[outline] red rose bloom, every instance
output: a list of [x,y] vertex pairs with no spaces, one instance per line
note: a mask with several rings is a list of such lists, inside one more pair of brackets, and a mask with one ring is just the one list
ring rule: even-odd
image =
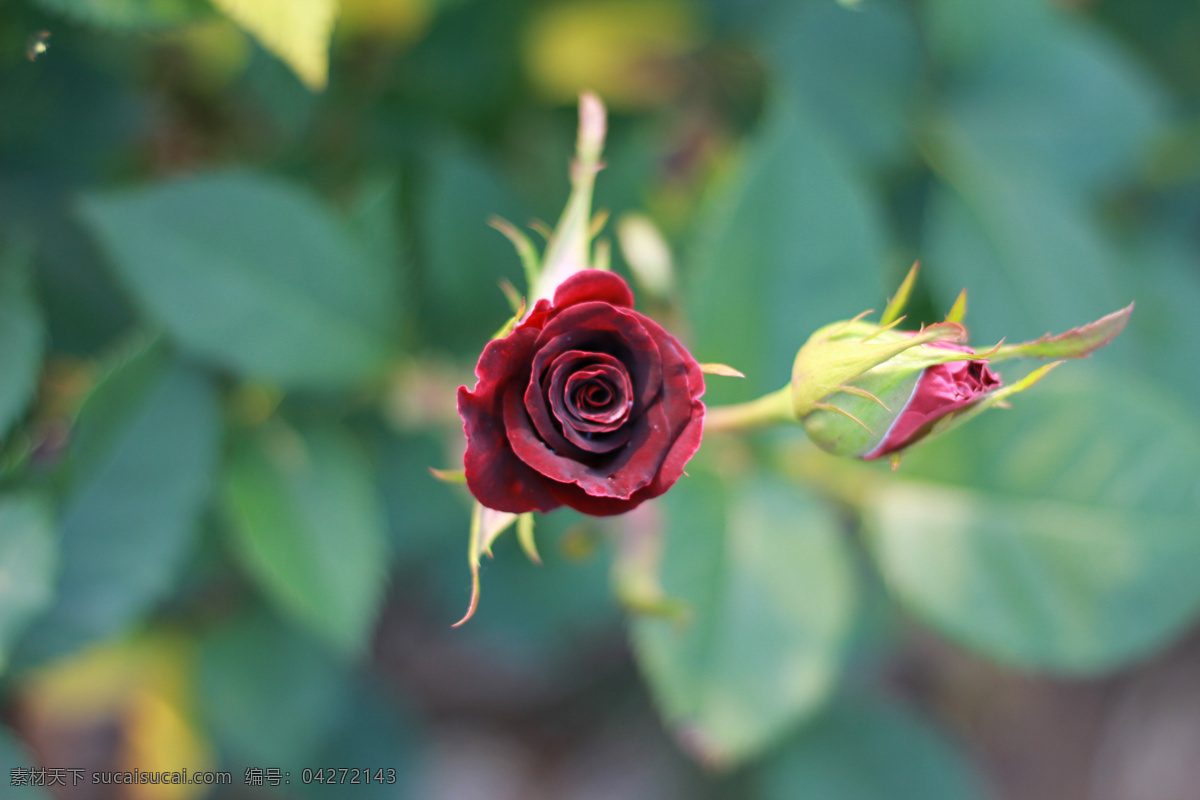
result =
[[458,388],[458,407],[468,442],[465,458],[466,481],[471,493],[487,508],[508,512],[549,511],[563,504],[592,515],[617,515],[669,490],[700,445],[705,407],[700,399],[706,389],[699,365],[677,339],[633,308],[634,296],[623,279],[611,272],[585,268],[560,284],[551,302],[541,299],[507,337],[489,342],[477,363],[475,389]]

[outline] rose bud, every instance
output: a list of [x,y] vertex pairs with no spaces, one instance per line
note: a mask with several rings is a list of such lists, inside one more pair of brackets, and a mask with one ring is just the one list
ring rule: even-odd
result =
[[[939,420],[949,420],[1001,386],[1001,378],[981,359],[939,361],[955,353],[975,355],[973,349],[943,340],[936,340],[914,347],[870,369],[843,385],[839,391],[814,404],[800,419],[810,440],[833,454],[870,460],[897,452],[927,436]],[[878,335],[903,343],[910,335],[888,331]]]
[[790,388],[791,411],[814,443],[833,454],[871,460],[890,454],[895,467],[904,448],[945,432],[990,407],[1003,405],[1006,398],[1030,387],[1062,361],[1043,366],[1007,387],[989,363],[1015,357],[1080,358],[1109,343],[1125,326],[1133,305],[1066,333],[1016,345],[999,345],[980,355],[965,345],[966,330],[961,323],[966,307],[965,290],[945,321],[911,333],[894,329],[904,318],[899,316],[917,273],[915,265],[878,324],[862,321],[862,316],[818,329],[796,356]]
[[585,268],[567,277],[554,291],[552,300],[542,299],[502,337],[489,342],[477,363],[475,388],[459,387],[457,404],[467,438],[464,475],[469,490],[485,508],[508,513],[547,512],[563,504],[592,515],[617,515],[667,491],[681,475],[685,465],[699,447],[705,412],[701,397],[706,389],[700,365],[674,336],[634,309],[634,298],[626,282],[615,273]]

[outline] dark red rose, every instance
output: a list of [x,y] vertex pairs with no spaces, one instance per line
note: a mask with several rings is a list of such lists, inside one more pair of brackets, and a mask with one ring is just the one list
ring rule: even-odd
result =
[[677,339],[633,308],[634,296],[623,279],[611,272],[585,268],[560,284],[551,302],[541,299],[508,336],[488,343],[477,364],[475,389],[458,388],[458,406],[468,443],[465,458],[466,484],[485,507],[506,512],[550,511],[564,504],[590,515],[617,515],[669,490],[700,445],[705,408],[700,399],[706,389],[699,365]]

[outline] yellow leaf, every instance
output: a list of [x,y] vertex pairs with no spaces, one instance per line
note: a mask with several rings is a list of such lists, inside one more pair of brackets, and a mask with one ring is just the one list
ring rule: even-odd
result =
[[643,108],[654,105],[673,95],[682,83],[680,65],[683,58],[698,46],[701,38],[693,4],[677,0],[569,0],[563,3],[540,4],[532,17],[523,44],[524,65],[534,86],[544,95],[560,102],[576,97],[581,90],[592,89],[617,108]]
[[341,16],[338,28],[339,39],[343,36],[354,36],[382,40],[409,42],[416,40],[427,30],[434,16],[435,6],[433,0],[341,0]]
[[[117,761],[120,770],[177,773],[186,768],[189,774],[215,769],[216,756],[197,725],[192,701],[195,691],[192,670],[194,655],[190,642],[171,634],[148,634],[129,641],[102,643],[34,671],[20,688],[22,706],[36,727],[65,730],[98,725],[118,724],[122,745]],[[130,800],[194,800],[207,793],[209,786],[179,782],[128,786]]]
[[328,51],[339,0],[212,0],[215,6],[260,41],[264,47],[284,61],[309,88],[315,91],[325,88],[328,75]]

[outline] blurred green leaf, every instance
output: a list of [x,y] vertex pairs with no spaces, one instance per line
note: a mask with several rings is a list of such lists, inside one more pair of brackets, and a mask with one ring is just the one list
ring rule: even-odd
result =
[[199,512],[209,497],[219,442],[219,414],[212,388],[204,377],[174,361],[162,345],[151,345],[122,360],[94,389],[79,413],[70,454],[70,486],[63,503],[60,522],[62,565],[55,605],[39,619],[26,641],[34,658],[56,655],[94,638],[113,635],[133,624],[167,593],[196,535]]
[[[7,785],[18,786],[13,776],[13,769],[29,769],[33,768],[33,762],[18,739],[6,728],[0,725],[0,777]],[[14,793],[19,792],[21,797],[27,800],[51,800],[50,796],[39,786],[30,781],[28,785],[20,786],[19,790],[13,789]]]
[[99,27],[124,30],[161,29],[187,24],[204,18],[212,13],[210,6],[202,0],[35,0],[36,4],[49,11],[61,14],[75,21]]
[[[354,766],[371,772],[373,782],[354,785],[354,796],[363,800],[408,800],[416,795],[414,791],[414,776],[419,774],[416,737],[407,724],[402,709],[388,696],[385,688],[370,680],[361,680],[341,707],[341,717],[313,760],[312,765]],[[328,786],[312,783],[303,786],[303,796],[325,799],[330,793]],[[395,770],[395,784],[374,782],[376,770]]]
[[136,312],[99,249],[79,221],[64,211],[53,215],[44,228],[51,232],[40,240],[36,263],[39,294],[45,313],[47,333],[56,353],[80,357],[102,357],[124,334],[136,325]]
[[732,764],[754,756],[819,707],[833,687],[853,621],[855,588],[850,560],[839,536],[838,520],[827,507],[798,486],[761,476],[730,486],[696,469],[665,496],[666,544],[660,561],[665,592],[686,602],[691,608],[686,621],[649,617],[634,620],[632,632],[636,656],[659,707],[683,746],[702,760],[720,764]]
[[1158,382],[1180,400],[1187,403],[1195,415],[1200,416],[1200,370],[1181,368],[1181,353],[1200,353],[1200,314],[1195,313],[1200,306],[1200,272],[1195,268],[1200,261],[1200,249],[1189,231],[1181,235],[1172,235],[1162,231],[1151,232],[1133,245],[1125,260],[1130,266],[1122,274],[1123,284],[1131,297],[1135,297],[1138,305],[1131,318],[1127,335],[1135,336],[1138,343],[1135,362],[1128,365],[1150,372]]
[[11,252],[0,258],[0,377],[0,441],[14,422],[24,412],[35,391],[43,354],[45,333],[41,313],[32,292],[25,258],[18,253]]
[[1195,619],[1200,606],[1200,539],[1195,535],[1200,503],[1200,432],[1193,421],[1153,393],[1119,375],[1085,377],[1060,374],[1014,401],[1014,410],[989,412],[958,431],[910,451],[895,479],[882,481],[879,494],[869,497],[865,521],[872,552],[890,586],[913,612],[957,641],[1005,662],[1068,673],[1096,673],[1125,664],[1164,644]]
[[[250,611],[207,632],[201,642],[199,677],[200,707],[220,747],[231,756],[235,764],[263,767],[333,766],[309,762],[335,722],[349,693],[344,665],[318,641],[261,611]],[[300,775],[293,773],[292,780],[298,783]],[[335,766],[367,766],[347,763]]]
[[1041,30],[1023,31],[1002,39],[953,88],[932,131],[936,139],[944,126],[953,129],[949,135],[965,139],[974,154],[1001,172],[1011,166],[1035,172],[1040,179],[1055,182],[1068,189],[1085,191],[1108,187],[1133,176],[1147,158],[1149,145],[1165,130],[1166,97],[1144,69],[1097,32],[1080,25],[1063,23],[1051,27],[1052,37]]
[[324,89],[328,80],[329,46],[338,9],[338,0],[211,0],[214,6],[259,40],[265,48],[283,60],[312,91]]
[[366,458],[346,432],[330,427],[297,432],[278,422],[237,444],[226,474],[224,492],[236,554],[267,595],[284,612],[339,649],[356,654],[364,651],[378,612],[387,579],[387,548],[384,517]]
[[373,260],[379,270],[388,274],[397,275],[402,272],[404,255],[399,213],[400,182],[399,178],[376,175],[365,180],[357,190],[347,216],[347,228],[362,251]]
[[973,60],[983,58],[990,53],[995,43],[1024,38],[1037,45],[1055,35],[1053,10],[1046,0],[1009,0],[1003,3],[990,2],[986,0],[925,0],[921,6],[922,21],[928,33],[929,45],[940,61],[948,65],[969,66]]
[[58,543],[49,506],[43,499],[27,494],[0,495],[0,675],[4,672],[8,662],[9,647],[38,613],[45,609],[52,600],[59,559]]
[[724,186],[697,225],[697,238],[691,256],[689,309],[696,337],[692,351],[700,361],[725,363],[745,373],[746,381],[712,382],[708,401],[723,402],[754,397],[787,384],[794,355],[815,328],[837,319],[851,317],[883,299],[877,276],[883,262],[883,223],[876,202],[861,183],[849,162],[811,123],[792,102],[780,99],[770,112],[761,135],[746,155],[746,164],[733,181]]
[[421,326],[429,341],[437,348],[478,354],[494,332],[511,314],[497,283],[507,278],[526,296],[531,290],[525,286],[520,260],[505,237],[486,224],[494,214],[522,226],[529,216],[488,162],[459,144],[440,146],[430,157],[419,203],[418,223],[423,240],[424,255],[422,272],[424,317]]
[[922,44],[913,16],[903,3],[878,0],[853,7],[828,2],[781,4],[782,13],[765,31],[781,81],[801,99],[806,109],[855,156],[872,165],[891,165],[909,154],[909,114],[916,98],[922,67]]
[[966,800],[985,797],[979,781],[963,757],[931,725],[894,702],[841,699],[767,761],[758,776],[762,800]]
[[[925,226],[922,258],[937,307],[948,309],[964,286],[970,291],[971,303],[966,319],[974,345],[989,345],[1006,337],[1010,340],[1030,339],[1047,332],[1067,330],[1124,307],[1133,299],[1122,294],[1118,278],[1120,267],[1116,252],[1082,206],[1055,185],[1029,174],[1018,176],[980,164],[966,193],[936,186],[930,199]],[[1115,344],[1117,351],[1129,346],[1119,338]]]
[[[447,557],[447,548],[456,551],[465,550],[466,537],[470,522],[470,509],[465,491],[442,482],[431,475],[428,468],[442,465],[447,457],[446,449],[434,436],[381,434],[371,438],[375,445],[374,464],[386,510],[392,548],[401,561],[437,554],[438,558]],[[459,558],[455,565],[462,567]]]
[[[578,676],[564,676],[562,665],[580,657],[578,643],[597,640],[604,633],[620,634],[622,617],[610,591],[611,550],[596,520],[566,507],[536,518],[536,535],[543,564],[533,564],[522,551],[515,535],[501,536],[493,546],[494,559],[482,560],[483,597],[477,613],[466,625],[453,631],[455,639],[468,640],[521,676],[553,683]],[[443,531],[450,553],[439,555],[429,574],[437,580],[438,620],[449,626],[464,614],[471,587],[465,560],[467,527]]]
[[146,188],[90,195],[83,204],[83,216],[104,246],[126,284],[156,319],[190,351],[247,375],[299,386],[340,385],[360,381],[379,373],[388,358],[397,302],[392,273],[353,248],[342,228],[313,196],[294,186],[264,176],[232,173],[191,178]]

